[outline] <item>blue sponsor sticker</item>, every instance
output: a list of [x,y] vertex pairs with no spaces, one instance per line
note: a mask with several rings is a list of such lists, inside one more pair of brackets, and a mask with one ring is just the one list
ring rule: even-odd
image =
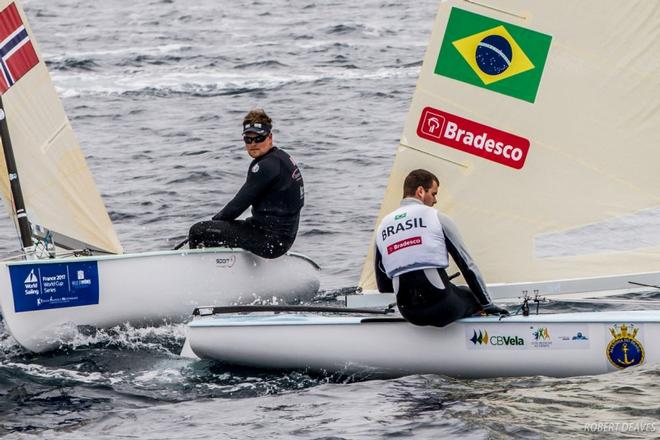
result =
[[87,262],[18,265],[9,267],[15,309],[15,313],[30,311],[99,304],[99,288],[98,269],[96,260]]

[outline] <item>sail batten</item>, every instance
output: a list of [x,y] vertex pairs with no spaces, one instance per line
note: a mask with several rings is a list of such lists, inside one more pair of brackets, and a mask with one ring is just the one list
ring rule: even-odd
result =
[[[656,169],[660,159],[660,47],[656,43],[660,27],[660,9],[651,2],[616,2],[612,0],[587,0],[568,4],[535,0],[494,0],[478,3],[452,0],[441,3],[377,221],[398,206],[403,179],[412,168],[427,168],[441,179],[437,208],[453,218],[488,283],[512,283],[596,277],[660,270],[660,205],[660,174]],[[371,249],[361,275],[360,286],[367,290],[375,287]],[[519,64],[515,73],[515,53],[525,53],[532,65]]]

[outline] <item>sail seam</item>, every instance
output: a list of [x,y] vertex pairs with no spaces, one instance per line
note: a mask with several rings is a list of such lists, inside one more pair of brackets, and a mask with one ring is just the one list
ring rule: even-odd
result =
[[463,0],[467,3],[468,3],[481,7],[502,13],[508,15],[525,20],[527,20],[527,17],[523,15],[501,9],[488,5],[478,2],[471,0]]
[[54,142],[57,138],[68,125],[65,121],[61,126],[42,148],[42,152],[45,154],[46,152]]
[[410,149],[430,156],[453,164],[467,169],[469,166],[463,163],[454,161],[446,158],[415,147],[405,144],[402,142],[400,142],[401,147],[402,146]]

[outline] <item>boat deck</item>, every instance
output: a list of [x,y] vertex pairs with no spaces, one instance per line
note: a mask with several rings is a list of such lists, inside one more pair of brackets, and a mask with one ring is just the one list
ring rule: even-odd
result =
[[[260,314],[240,315],[220,315],[195,319],[189,325],[194,328],[209,327],[265,326],[326,325],[336,325],[359,324],[373,322],[403,322],[402,318],[397,316],[387,317],[343,316],[326,316],[299,314],[291,314],[264,315]],[[472,317],[463,319],[456,322],[471,324],[498,323],[591,323],[614,323],[618,322],[635,323],[660,323],[660,310],[651,310],[647,311],[619,311],[597,312],[562,313],[544,314],[524,316],[518,315],[501,318],[497,316]]]

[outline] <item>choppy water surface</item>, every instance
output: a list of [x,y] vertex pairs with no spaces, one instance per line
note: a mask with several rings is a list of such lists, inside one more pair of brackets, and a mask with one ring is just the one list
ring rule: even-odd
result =
[[[309,255],[323,266],[322,287],[327,293],[356,284],[437,7],[437,0],[405,2],[331,0],[324,2],[296,0],[229,1],[97,1],[31,0],[24,3],[39,44],[126,251],[165,250],[185,236],[188,226],[217,212],[242,183],[249,160],[240,141],[240,118],[254,106],[265,107],[275,120],[275,141],[297,158],[305,178],[308,197],[295,250]],[[71,345],[51,354],[37,356],[23,352],[0,325],[0,435],[9,438],[85,439],[276,438],[530,438],[659,437],[659,368],[651,366],[601,376],[561,379],[541,377],[487,380],[456,380],[438,376],[413,376],[392,380],[357,380],[351,377],[319,377],[296,371],[283,374],[228,369],[206,362],[195,362],[178,356],[184,337],[183,325],[145,329],[121,328],[79,336]],[[0,250],[11,251],[18,246],[7,218],[0,220]],[[593,310],[591,306],[568,304],[550,310]]]

